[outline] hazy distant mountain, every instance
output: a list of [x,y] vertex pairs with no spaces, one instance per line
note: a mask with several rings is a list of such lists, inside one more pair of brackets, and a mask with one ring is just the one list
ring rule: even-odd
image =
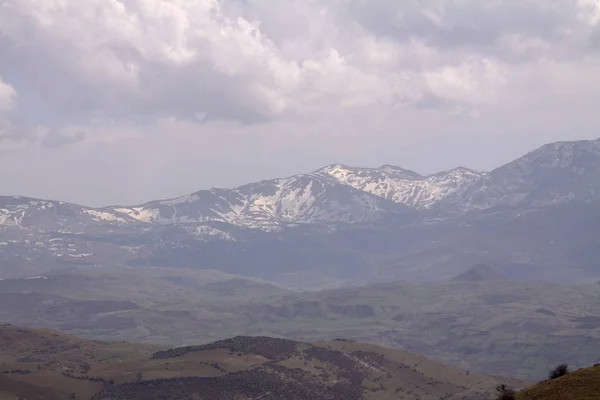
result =
[[212,221],[224,222],[238,226],[268,230],[289,224],[324,223],[348,223],[377,221],[382,215],[398,213],[406,210],[375,195],[346,186],[326,177],[315,174],[293,176],[285,179],[274,179],[245,185],[235,189],[211,189],[170,200],[156,201],[135,207],[116,207],[109,209],[113,212],[122,213],[144,222],[155,222],[160,224],[181,223],[200,223]]
[[384,216],[407,212],[407,210],[487,209],[495,207],[539,207],[569,202],[588,203],[600,201],[600,140],[593,141],[563,142],[546,145],[489,173],[480,173],[462,167],[428,176],[422,176],[412,171],[388,165],[377,168],[358,168],[336,164],[325,167],[312,173],[248,184],[234,189],[210,189],[168,200],[153,201],[137,206],[110,207],[97,209],[56,201],[48,201],[19,197],[0,197],[0,226],[31,227],[42,230],[77,229],[97,225],[116,227],[140,222],[150,224],[202,224],[210,222],[220,222],[242,227],[267,230],[297,224],[361,223],[378,221]]
[[21,229],[30,229],[42,231],[57,231],[63,229],[72,230],[89,228],[93,226],[102,226],[106,228],[134,223],[134,219],[120,213],[107,210],[99,210],[60,201],[50,201],[17,196],[0,196],[0,227],[15,227]]
[[4,259],[0,278],[35,274],[39,270],[60,268],[66,265],[111,266],[166,266],[221,270],[229,273],[271,279],[287,272],[314,279],[316,273],[329,281],[320,283],[330,286],[395,279],[449,279],[463,271],[466,264],[491,263],[501,266],[502,275],[534,277],[543,270],[546,278],[554,280],[599,278],[595,263],[600,254],[597,246],[600,218],[596,205],[600,200],[600,140],[556,143],[544,146],[489,173],[481,173],[462,168],[426,176],[398,167],[358,168],[335,164],[310,173],[252,183],[233,189],[210,189],[173,199],[152,201],[142,205],[93,208],[62,202],[18,197],[0,197],[0,258]]

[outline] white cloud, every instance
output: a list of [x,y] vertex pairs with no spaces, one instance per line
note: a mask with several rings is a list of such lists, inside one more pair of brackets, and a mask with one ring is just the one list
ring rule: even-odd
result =
[[[360,13],[363,2],[315,2],[250,0],[246,2],[207,0],[164,1],[160,0],[92,0],[88,1],[6,0],[0,17],[8,60],[4,63],[21,67],[28,86],[40,93],[47,106],[57,113],[101,114],[126,118],[128,114],[193,117],[200,110],[210,119],[262,120],[334,107],[352,108],[378,104],[389,105],[416,102],[429,95],[440,96],[451,102],[465,100],[465,96],[438,90],[440,86],[454,87],[459,72],[462,88],[491,87],[496,85],[499,76],[476,72],[472,77],[465,69],[474,57],[484,59],[490,57],[453,49],[438,43],[442,33],[451,39],[453,32],[460,28],[459,11],[468,7],[489,17],[494,7],[484,7],[473,1],[445,2],[430,1],[418,7],[412,1],[403,6],[384,1],[374,2],[373,8],[392,7],[396,30],[384,34],[372,28]],[[470,106],[489,101],[487,90],[475,96],[471,93],[466,101]],[[432,90],[432,73],[436,78],[436,89]],[[474,25],[474,32],[488,27]]]
[[[48,152],[62,153],[61,164],[70,169],[86,146],[101,146],[107,159],[118,159],[135,171],[128,179],[154,184],[148,168],[133,168],[125,159],[140,149],[150,161],[169,153],[172,161],[156,174],[180,173],[178,152],[226,152],[227,156],[252,164],[253,152],[270,149],[262,158],[274,157],[286,172],[286,163],[300,151],[308,169],[323,161],[377,163],[381,160],[423,170],[425,162],[439,163],[427,170],[459,163],[478,168],[472,153],[454,154],[443,150],[444,157],[410,158],[419,152],[404,149],[413,146],[434,146],[453,134],[464,135],[465,149],[479,137],[491,138],[527,132],[529,143],[537,144],[562,135],[592,134],[599,121],[592,105],[600,103],[600,26],[599,0],[517,0],[495,1],[467,0],[95,0],[1,0],[0,11],[0,111],[0,131],[29,149],[22,154],[32,163]],[[218,172],[219,153],[210,168],[190,162],[188,168]],[[15,169],[5,154],[0,159],[5,170]],[[481,166],[490,167],[485,156]],[[404,158],[418,165],[404,164]]]
[[0,75],[0,112],[5,112],[9,110],[13,109],[16,96],[16,92],[12,86],[4,82],[3,81]]
[[0,143],[14,136],[14,127],[12,119],[15,106],[16,91],[12,86],[4,82],[0,74]]

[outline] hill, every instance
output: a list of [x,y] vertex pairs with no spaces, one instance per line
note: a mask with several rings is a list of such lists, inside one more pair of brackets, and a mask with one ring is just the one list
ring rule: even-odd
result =
[[309,399],[441,399],[475,399],[490,392],[500,379],[467,372],[437,363],[412,353],[344,340],[309,343],[263,337],[239,337],[199,346],[168,348],[122,342],[113,343],[82,340],[56,331],[3,325],[0,331],[0,399],[28,398],[34,400],[92,399],[96,400],[177,399],[247,399],[251,398],[300,400]]
[[463,273],[455,277],[450,281],[455,282],[499,282],[504,280],[502,276],[495,272],[492,268],[488,266],[483,264],[479,264],[469,269]]
[[600,400],[600,364],[590,368],[581,369],[559,378],[542,382],[519,393],[518,400]]

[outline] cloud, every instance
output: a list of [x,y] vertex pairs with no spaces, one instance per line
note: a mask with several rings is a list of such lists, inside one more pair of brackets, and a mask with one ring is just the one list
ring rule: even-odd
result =
[[14,107],[15,97],[16,99],[16,92],[14,88],[10,85],[2,81],[2,76],[0,76],[0,112],[6,112],[10,110]]
[[[6,0],[0,18],[3,34],[0,48],[7,68],[19,69],[23,83],[57,114],[88,118],[99,115],[124,120],[136,116],[193,118],[197,114],[204,114],[207,120],[236,120],[246,123],[258,122],[334,108],[353,108],[379,104],[390,106],[421,103],[423,98],[434,96],[461,105],[475,106],[493,96],[500,78],[502,60],[496,59],[479,41],[500,38],[502,24],[508,21],[508,7],[485,7],[474,1],[396,3],[378,0],[371,5],[359,0],[320,2],[250,0],[246,2],[207,0],[165,1],[161,0],[87,1]],[[460,91],[483,89],[479,95],[448,95],[448,91],[439,89],[445,75],[455,86],[460,78]],[[494,70],[494,74],[459,72],[478,63]],[[552,17],[540,20],[539,34],[545,34]],[[547,6],[530,0],[532,13]],[[511,20],[509,27],[517,30],[527,26]],[[465,15],[469,17],[467,29],[459,18]],[[517,36],[505,40],[509,45],[520,40]],[[524,38],[535,44],[537,36]]]
[[14,135],[14,128],[12,118],[12,112],[15,106],[16,91],[12,86],[4,82],[0,74],[0,142],[10,138]]
[[42,145],[51,148],[55,148],[70,144],[74,144],[80,142],[84,140],[86,136],[85,132],[78,130],[71,134],[61,131],[53,129],[49,131],[44,134],[41,140]]
[[[461,163],[474,168],[490,168],[528,148],[553,139],[594,136],[600,120],[595,109],[600,100],[600,3],[596,0],[516,0],[494,1],[466,0],[88,0],[2,0],[0,10],[0,146],[22,146],[23,160],[1,154],[0,167],[7,171],[44,159],[56,166],[54,177],[71,176],[67,182],[97,174],[92,168],[101,168],[108,179],[102,194],[119,194],[108,187],[124,175],[123,193],[136,186],[134,197],[162,197],[157,176],[173,195],[210,184],[227,185],[257,178],[272,170],[275,175],[308,170],[333,161],[368,165],[385,162],[429,172]],[[505,156],[480,155],[473,142]],[[90,160],[88,171],[73,168],[81,159]],[[217,167],[230,161],[226,173]],[[98,148],[104,156],[91,157]],[[115,166],[105,165],[106,160],[115,160]],[[172,174],[186,179],[169,180]],[[118,165],[130,172],[115,171]],[[36,181],[32,190],[45,182]]]

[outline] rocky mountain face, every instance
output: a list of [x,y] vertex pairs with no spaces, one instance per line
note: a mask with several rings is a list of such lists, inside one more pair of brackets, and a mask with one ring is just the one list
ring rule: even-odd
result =
[[[427,176],[389,165],[376,168],[357,168],[338,164],[325,167],[312,173],[248,184],[234,189],[211,189],[168,200],[152,201],[142,205],[93,208],[62,202],[18,197],[0,197],[0,256],[5,260],[3,271],[18,271],[25,265],[60,265],[74,263],[88,265],[151,265],[203,268],[218,268],[231,273],[249,273],[268,278],[278,270],[306,268],[350,276],[385,275],[403,268],[409,263],[415,268],[452,265],[447,274],[460,272],[466,264],[497,262],[499,256],[510,265],[568,264],[576,260],[588,277],[591,261],[597,252],[591,242],[597,233],[593,211],[600,198],[600,140],[549,144],[491,172],[482,173],[462,168]],[[543,232],[544,241],[535,241],[536,232]],[[388,278],[398,278],[398,272]]]

